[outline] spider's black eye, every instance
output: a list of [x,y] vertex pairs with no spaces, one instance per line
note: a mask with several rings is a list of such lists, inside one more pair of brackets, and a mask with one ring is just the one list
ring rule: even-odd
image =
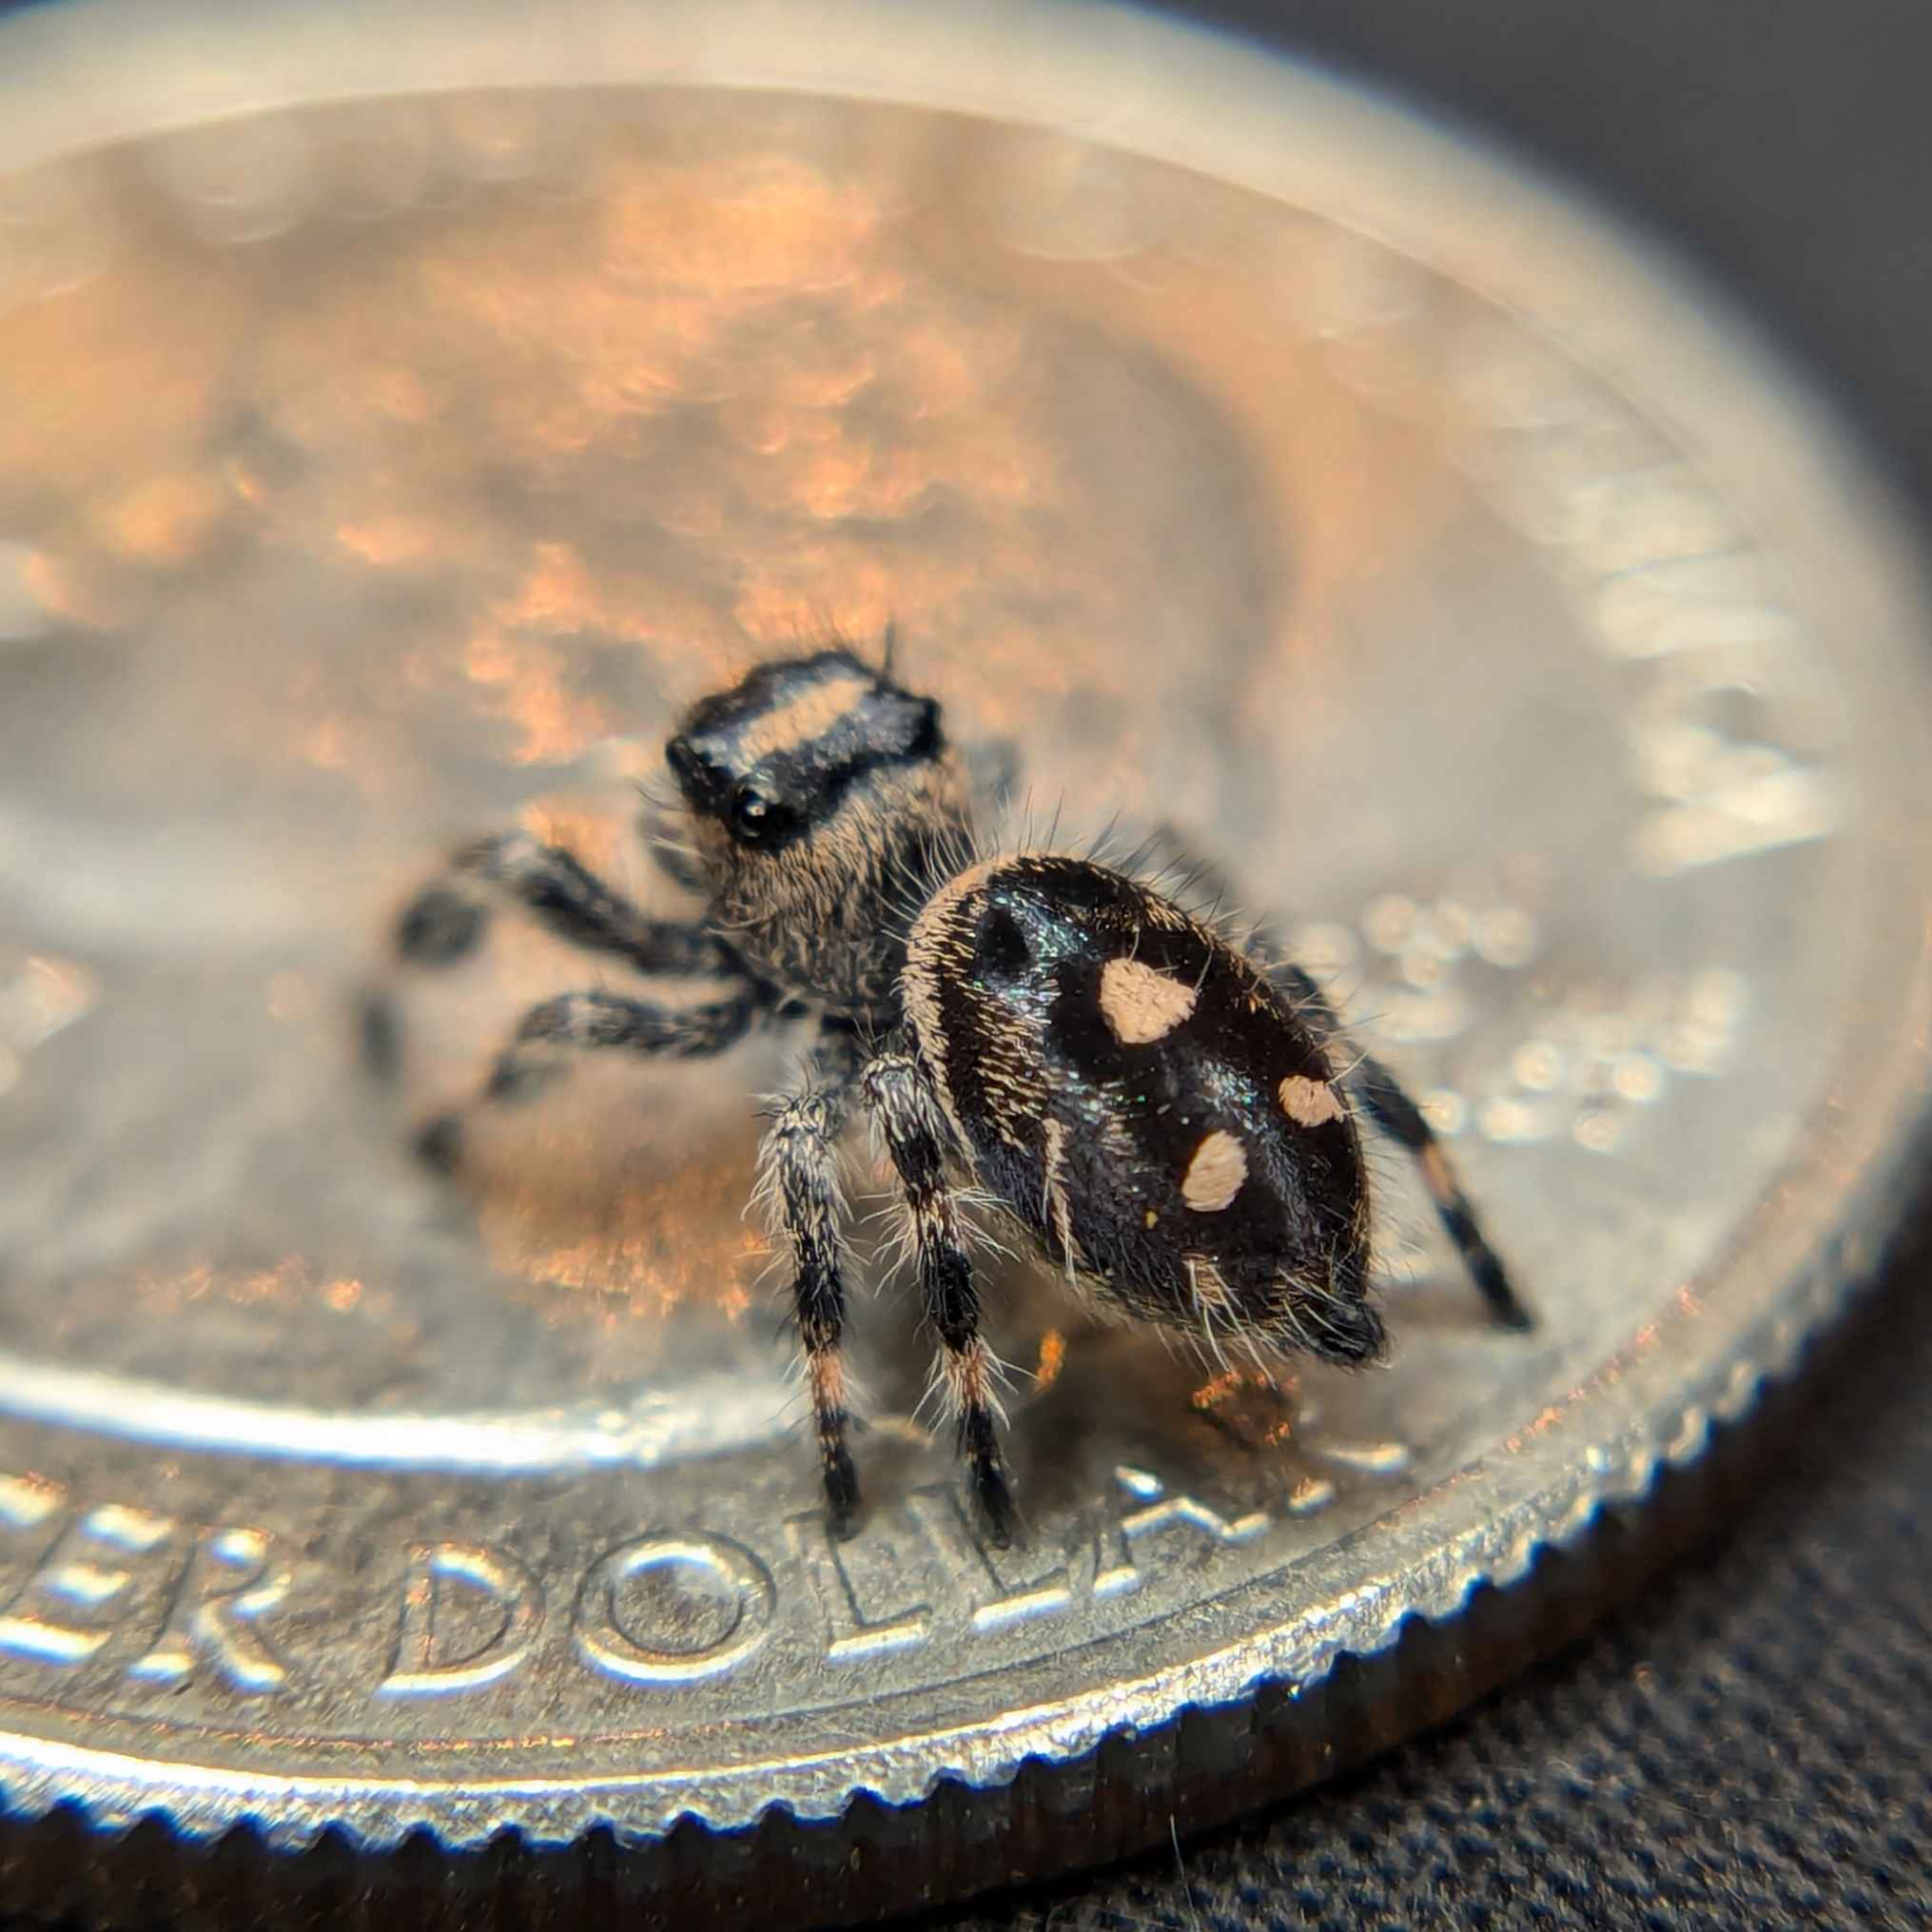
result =
[[739,786],[732,794],[730,810],[732,831],[741,842],[753,845],[768,843],[790,831],[795,824],[797,815],[792,809],[749,786]]

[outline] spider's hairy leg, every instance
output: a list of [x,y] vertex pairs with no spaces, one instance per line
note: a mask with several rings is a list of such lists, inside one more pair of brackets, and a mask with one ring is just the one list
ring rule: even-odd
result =
[[[700,1005],[673,1008],[595,989],[568,993],[541,1001],[526,1013],[498,1061],[477,1104],[496,1104],[524,1100],[562,1074],[579,1053],[610,1051],[691,1058],[708,1057],[734,1044],[773,1009],[760,989],[747,989]],[[427,1123],[415,1138],[416,1152],[427,1164],[440,1172],[452,1172],[461,1157],[462,1115],[450,1112]]]
[[808,1375],[829,1516],[835,1536],[850,1534],[859,1502],[857,1475],[846,1442],[850,1401],[844,1355],[846,1246],[842,1227],[847,1208],[838,1183],[838,1142],[855,1102],[859,1056],[849,1036],[828,1035],[814,1052],[800,1088],[777,1104],[761,1146],[759,1195],[791,1254],[793,1305]]
[[401,1029],[396,1003],[386,990],[379,987],[364,987],[356,1002],[355,1016],[362,1065],[377,1080],[385,1083],[395,1080],[401,1063]]
[[699,924],[649,917],[560,846],[547,845],[522,830],[512,830],[474,842],[454,855],[443,876],[421,889],[400,915],[393,934],[396,956],[407,964],[432,967],[448,966],[475,951],[487,927],[491,890],[505,894],[527,908],[547,930],[582,950],[618,957],[641,972],[680,976],[744,975],[744,965],[731,946]]
[[919,1063],[904,1052],[887,1052],[872,1060],[862,1076],[866,1101],[881,1130],[905,1194],[914,1229],[918,1278],[926,1313],[942,1345],[941,1375],[957,1419],[960,1451],[966,1458],[973,1492],[993,1539],[1003,1547],[1010,1541],[1013,1511],[997,1435],[996,1362],[979,1332],[979,1297],[958,1211],[957,1194],[946,1173],[946,1156],[954,1137]]
[[[1417,1105],[1389,1070],[1372,1057],[1365,1056],[1341,1079],[1375,1122],[1412,1156],[1448,1234],[1499,1324],[1521,1331],[1533,1327],[1533,1317],[1514,1291],[1502,1261],[1489,1242],[1443,1149]],[[1269,968],[1269,976],[1301,1011],[1329,1033],[1338,1030],[1334,1014],[1317,984],[1300,967],[1286,962]]]

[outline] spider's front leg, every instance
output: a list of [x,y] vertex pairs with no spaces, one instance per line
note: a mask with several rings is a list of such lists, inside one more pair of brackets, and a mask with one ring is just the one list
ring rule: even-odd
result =
[[808,1375],[829,1519],[836,1536],[850,1534],[860,1496],[856,1474],[847,1443],[849,1403],[843,1345],[848,1252],[842,1228],[847,1210],[838,1177],[838,1142],[854,1106],[861,1056],[851,1034],[827,1032],[814,1050],[800,1087],[777,1105],[761,1146],[759,1196],[770,1209],[775,1232],[789,1245],[793,1264],[792,1300]]
[[[723,998],[677,1008],[595,989],[562,994],[538,1003],[523,1016],[474,1105],[495,1105],[525,1100],[559,1077],[581,1053],[617,1051],[645,1056],[709,1057],[735,1044],[761,1020],[777,1016],[770,987],[747,980]],[[420,1129],[414,1143],[418,1156],[438,1172],[452,1173],[462,1156],[463,1116],[459,1109],[437,1117]]]
[[862,1077],[866,1101],[883,1134],[911,1217],[917,1272],[925,1312],[941,1343],[940,1372],[957,1422],[960,1453],[967,1459],[971,1486],[992,1537],[1003,1548],[1010,1541],[1013,1512],[998,1439],[997,1363],[979,1332],[980,1299],[946,1161],[956,1140],[927,1075],[912,1055],[895,1051],[872,1059]]
[[643,973],[682,976],[742,975],[746,967],[732,947],[699,924],[650,917],[560,846],[544,844],[527,832],[513,830],[477,841],[456,852],[442,876],[420,891],[400,917],[394,934],[395,954],[402,963],[428,967],[446,966],[473,953],[487,928],[492,890],[522,904],[549,932],[580,949],[617,957]]
[[[776,1005],[776,990],[751,975],[736,949],[702,923],[649,916],[562,848],[545,843],[516,829],[473,842],[457,852],[439,877],[418,891],[396,923],[390,941],[397,965],[432,970],[446,968],[474,954],[487,932],[494,896],[505,896],[521,905],[547,931],[580,950],[619,959],[640,973],[673,979],[719,979],[735,985],[732,997],[693,1009],[690,1024],[638,1022],[621,1038],[609,1024],[594,1024],[580,1002],[581,1045],[617,1044],[646,1051],[716,1051],[698,1043],[728,1026],[739,1010],[738,988],[756,1005]],[[365,987],[360,1005],[363,1062],[371,1073],[384,1081],[395,1078],[400,1056],[400,1018],[392,986]],[[517,1055],[518,1044],[569,1039],[565,1002],[547,1002],[525,1016],[506,1061]],[[500,1067],[490,1097],[501,1098],[512,1077]],[[632,1011],[660,1012],[632,1001]],[[453,1130],[445,1128],[439,1138],[453,1144]]]

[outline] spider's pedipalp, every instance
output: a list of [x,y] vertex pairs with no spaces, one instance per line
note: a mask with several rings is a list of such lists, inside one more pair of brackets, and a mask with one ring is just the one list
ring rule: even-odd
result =
[[709,924],[657,918],[646,914],[560,846],[542,842],[518,829],[476,842],[459,853],[452,866],[453,875],[497,888],[526,908],[553,934],[582,950],[617,957],[640,974],[703,977],[743,975],[745,963]]

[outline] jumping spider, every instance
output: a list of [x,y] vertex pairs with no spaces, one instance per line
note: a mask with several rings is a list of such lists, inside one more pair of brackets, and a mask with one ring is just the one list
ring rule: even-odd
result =
[[[1011,1509],[996,1426],[996,1365],[984,1341],[960,1187],[971,1183],[1088,1298],[1134,1318],[1354,1365],[1378,1354],[1384,1330],[1369,1299],[1369,1198],[1355,1107],[1410,1152],[1451,1236],[1498,1321],[1529,1322],[1423,1115],[1390,1074],[1369,1057],[1339,1070],[1330,1053],[1338,1027],[1316,982],[1292,962],[1265,965],[1147,884],[1088,858],[1039,850],[975,856],[969,778],[936,704],[841,647],[760,666],[692,708],[666,751],[681,798],[688,876],[710,899],[694,925],[647,917],[560,849],[515,832],[469,846],[400,917],[395,947],[415,966],[444,966],[476,946],[492,888],[518,901],[561,938],[650,973],[716,980],[721,996],[673,1009],[604,991],[571,992],[535,1005],[498,1062],[483,1101],[513,1101],[577,1051],[710,1056],[764,1024],[810,1015],[816,1028],[802,1077],[771,1113],[761,1154],[762,1191],[787,1247],[831,1523],[845,1533],[858,1506],[842,1349],[849,1271],[836,1148],[858,1105],[875,1122],[903,1192],[908,1243],[974,1492],[993,1535],[1006,1537]],[[448,1115],[419,1137],[423,1158],[447,1170],[460,1153],[460,1118]]]

